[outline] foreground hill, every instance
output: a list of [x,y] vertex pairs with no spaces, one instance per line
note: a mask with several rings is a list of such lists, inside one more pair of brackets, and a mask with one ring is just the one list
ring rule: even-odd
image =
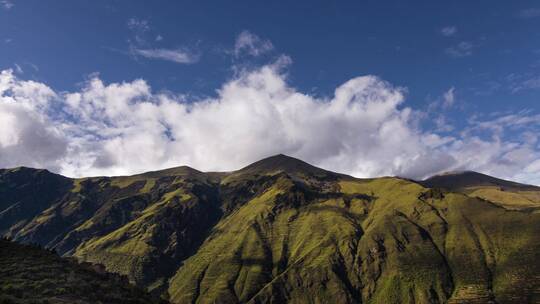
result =
[[88,264],[81,264],[62,258],[51,252],[33,246],[17,244],[5,239],[0,239],[0,303],[81,303],[125,303],[137,304],[162,303],[154,299],[140,289],[131,285],[121,277],[103,272],[97,266]]
[[[0,232],[23,242],[35,242],[82,260],[104,264],[107,270],[127,275],[131,281],[176,303],[488,303],[540,303],[540,212],[536,207],[510,208],[468,192],[467,184],[456,188],[395,178],[360,179],[319,169],[299,160],[278,154],[231,173],[203,173],[187,166],[126,177],[100,177],[71,180],[51,173],[25,168],[0,171],[0,219],[7,219]],[[52,179],[56,186],[43,186]],[[505,188],[506,192],[519,191],[514,188]]]

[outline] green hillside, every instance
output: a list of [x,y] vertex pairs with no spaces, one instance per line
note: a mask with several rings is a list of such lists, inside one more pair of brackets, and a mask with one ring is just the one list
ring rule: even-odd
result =
[[469,196],[481,198],[495,203],[507,209],[520,210],[540,210],[540,187],[521,184],[496,178],[475,172],[467,171],[464,172],[450,173],[434,176],[420,183],[428,187],[435,187],[444,188],[450,191],[461,192]]
[[[105,265],[108,271],[127,275],[132,282],[176,303],[540,303],[540,210],[533,205],[523,206],[510,195],[524,196],[523,191],[534,192],[536,188],[513,183],[513,187],[504,187],[505,200],[494,200],[468,191],[491,191],[493,186],[469,177],[458,188],[455,181],[450,184],[420,183],[398,178],[359,179],[319,169],[299,160],[278,154],[231,173],[205,173],[186,167],[182,167],[125,177],[101,177],[69,180],[69,186],[65,186],[65,179],[48,172],[41,172],[62,182],[46,199],[21,193],[13,177],[21,172],[17,170],[0,171],[0,189],[10,196],[0,196],[0,205],[7,210],[18,204],[24,195],[24,207],[36,211],[9,223],[1,232],[19,241],[39,243],[67,256],[74,256],[81,260]],[[30,173],[21,183],[38,193],[40,180]]]
[[98,265],[82,264],[63,258],[49,251],[34,246],[17,244],[5,239],[0,239],[0,303],[4,304],[45,303],[124,303],[128,304],[163,303],[151,297],[140,289],[129,284],[123,277],[104,272]]

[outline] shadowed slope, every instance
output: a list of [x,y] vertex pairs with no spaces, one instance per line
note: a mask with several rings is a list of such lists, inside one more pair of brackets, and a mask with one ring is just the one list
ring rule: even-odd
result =
[[2,239],[0,243],[0,303],[32,303],[124,303],[128,304],[159,303],[163,302],[151,297],[140,289],[128,284],[124,278],[101,271],[97,272],[100,268],[95,265],[85,264],[79,264],[73,261],[61,258],[55,254],[37,247],[18,244]]
[[0,235],[8,234],[10,230],[15,230],[19,229],[26,224],[28,220],[39,214],[57,202],[67,192],[71,185],[71,179],[40,169],[34,169],[22,167],[11,169],[0,169]]

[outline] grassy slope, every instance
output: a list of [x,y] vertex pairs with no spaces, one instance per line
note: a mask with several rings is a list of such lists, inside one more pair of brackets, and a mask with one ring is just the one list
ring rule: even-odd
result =
[[496,178],[475,172],[466,171],[464,172],[452,173],[435,176],[421,182],[424,185],[428,187],[435,187],[444,188],[452,191],[464,193],[470,196],[487,200],[511,210],[540,210],[540,187],[521,184]]
[[140,289],[128,284],[127,281],[116,275],[95,272],[90,265],[83,265],[61,258],[53,253],[33,246],[23,245],[0,239],[0,303],[134,303],[159,303]]
[[446,193],[397,178],[361,180],[323,170],[284,156],[275,156],[229,174],[207,174],[185,167],[127,177],[82,179],[74,181],[68,192],[51,207],[11,232],[19,240],[49,245],[68,255],[73,254],[82,259],[105,264],[109,270],[128,275],[131,280],[179,303],[233,303],[237,302],[276,303],[287,301],[293,303],[432,303],[475,299],[481,303],[491,300],[539,301],[540,271],[537,261],[540,257],[540,213],[532,209],[509,210],[484,200],[457,193]]
[[290,182],[283,178],[259,197],[255,198],[219,223],[211,236],[177,273],[170,283],[171,300],[180,303],[211,303],[215,301],[264,303],[270,302],[311,303],[353,303],[361,301],[371,303],[430,303],[465,300],[485,303],[490,300],[540,301],[538,272],[540,215],[505,210],[490,203],[457,194],[440,195],[413,183],[393,178],[378,179],[369,181],[343,181],[339,183],[343,196],[332,198],[316,198],[298,206],[290,201],[277,199],[281,193],[291,193]]

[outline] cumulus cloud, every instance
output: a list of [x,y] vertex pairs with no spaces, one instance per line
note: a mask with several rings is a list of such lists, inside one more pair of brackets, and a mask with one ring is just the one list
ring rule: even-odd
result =
[[421,178],[444,171],[469,169],[540,184],[540,170],[536,164],[540,159],[537,139],[531,135],[526,141],[504,135],[505,130],[493,130],[490,126],[503,123],[516,130],[536,134],[539,126],[533,113],[524,112],[514,117],[500,117],[489,120],[473,119],[460,135],[446,135],[419,129],[416,112],[405,104],[405,90],[374,76],[362,76],[351,79],[337,87],[332,96],[320,98],[303,93],[287,83],[287,66],[291,60],[282,59],[251,71],[243,71],[222,85],[215,97],[196,100],[191,100],[182,95],[154,92],[145,80],[139,79],[128,82],[107,84],[96,76],[90,79],[77,92],[57,93],[43,84],[19,79],[11,71],[3,71],[0,80],[1,111],[0,142],[0,166],[28,165],[49,168],[69,176],[108,175],[129,174],[187,164],[201,170],[234,170],[267,156],[282,153],[297,157],[327,169],[363,177],[390,175]]
[[274,49],[273,44],[268,40],[261,39],[260,37],[244,29],[237,37],[235,42],[234,51],[234,55],[237,57],[244,53],[255,57],[259,56],[268,52]]
[[56,94],[44,84],[32,81],[22,81],[15,78],[12,70],[5,70],[0,73],[0,163],[2,167],[12,167],[22,165],[41,167],[46,167],[59,172],[62,168],[61,163],[66,151],[68,142],[64,139],[62,130],[57,127],[48,113]]
[[457,27],[455,26],[445,26],[447,27],[443,27],[440,32],[441,32],[442,35],[447,37],[454,36],[457,32]]

